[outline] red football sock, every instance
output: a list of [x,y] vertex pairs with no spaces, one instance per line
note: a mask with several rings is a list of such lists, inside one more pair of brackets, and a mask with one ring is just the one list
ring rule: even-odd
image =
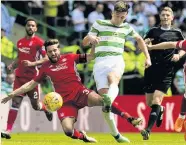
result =
[[74,132],[71,138],[76,139],[78,139],[83,140],[84,136],[82,133],[75,129],[74,128]]
[[11,131],[13,127],[13,125],[16,119],[18,111],[18,108],[11,108],[9,111],[8,119],[7,124],[7,129],[5,130],[10,131]]
[[126,119],[133,117],[122,108],[119,106],[117,102],[113,102],[112,104],[111,111],[112,112],[115,114],[116,114]]

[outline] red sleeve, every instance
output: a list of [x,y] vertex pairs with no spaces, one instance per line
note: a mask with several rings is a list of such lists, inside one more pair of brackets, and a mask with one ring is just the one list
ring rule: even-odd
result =
[[186,51],[186,40],[180,40],[182,41],[178,41],[176,45],[176,46],[178,49],[182,49],[182,50]]
[[38,48],[39,52],[42,56],[43,58],[46,54],[46,53],[45,49],[43,45],[44,45],[44,40],[38,37],[37,42],[38,40]]
[[42,46],[39,50],[39,51],[43,58],[44,56],[45,58],[46,52],[44,46]]
[[87,55],[85,54],[71,54],[71,56],[75,59],[73,60],[77,63],[86,63],[87,61]]
[[44,66],[42,64],[42,67],[40,69],[38,74],[37,75],[36,77],[35,75],[34,81],[38,82],[38,83],[42,81],[46,76]]

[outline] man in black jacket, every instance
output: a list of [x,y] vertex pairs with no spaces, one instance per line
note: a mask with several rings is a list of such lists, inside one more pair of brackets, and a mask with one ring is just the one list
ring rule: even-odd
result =
[[[144,140],[148,140],[152,128],[155,122],[157,127],[160,127],[161,123],[162,123],[164,108],[161,104],[163,100],[164,93],[167,93],[168,88],[170,88],[174,71],[175,62],[179,60],[185,53],[183,50],[178,51],[177,49],[173,48],[172,49],[160,50],[151,50],[149,53],[151,58],[152,64],[150,67],[145,69],[145,78],[144,76],[145,84],[144,88],[146,95],[146,102],[148,106],[152,108],[149,117],[149,119],[147,127],[143,130],[141,132],[142,135]],[[160,20],[161,26],[159,27],[154,27],[150,29],[147,33],[145,37],[145,40],[148,44],[151,40],[152,44],[157,44],[163,42],[174,41],[183,40],[184,38],[181,32],[181,31],[178,30],[171,27],[171,24],[173,20],[173,13],[172,9],[168,7],[164,7],[160,12]]]

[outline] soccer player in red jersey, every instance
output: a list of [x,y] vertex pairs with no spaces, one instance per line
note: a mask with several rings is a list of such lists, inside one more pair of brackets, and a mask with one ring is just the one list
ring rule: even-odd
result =
[[[181,131],[184,125],[185,131],[184,138],[186,142],[186,119],[185,121],[186,115],[186,93],[185,93],[182,99],[181,108],[180,113],[177,119],[176,120],[174,127],[175,131],[177,132],[181,132]],[[186,40],[179,40],[181,41],[173,42],[166,42],[160,43],[156,45],[148,45],[148,49],[151,50],[166,49],[175,48],[180,49],[186,51]],[[184,79],[186,85],[186,64],[185,62],[184,69],[185,76]],[[174,61],[178,61],[180,58],[179,56],[176,60],[172,60]]]
[[[62,107],[57,111],[58,117],[61,122],[62,127],[66,135],[74,139],[79,139],[85,142],[96,142],[95,138],[88,137],[85,132],[74,129],[74,123],[76,122],[78,114],[78,110],[86,106],[103,106],[104,100],[101,96],[94,92],[86,88],[82,83],[78,73],[76,69],[76,63],[85,63],[94,57],[90,54],[70,54],[60,55],[59,44],[58,40],[54,39],[46,41],[44,45],[49,59],[49,61],[45,62],[40,69],[39,73],[34,79],[27,83],[22,86],[8,95],[8,97],[4,98],[1,103],[5,103],[11,99],[13,99],[20,94],[25,93],[31,90],[37,86],[39,82],[41,82],[44,77],[49,76],[54,86],[55,91],[60,94],[63,98],[64,103]],[[126,114],[128,114],[116,105],[112,109],[112,111],[121,116],[125,114],[125,116],[131,116]],[[134,125],[138,125],[139,121],[135,118],[131,123]],[[129,142],[127,138],[124,142]]]
[[[20,39],[17,43],[18,54],[18,58],[8,66],[8,69],[11,70],[15,68],[17,66],[15,70],[16,80],[15,78],[13,89],[15,90],[24,84],[30,81],[34,77],[36,76],[37,72],[37,65],[39,65],[48,60],[45,49],[43,47],[42,49],[44,41],[42,39],[35,35],[35,33],[37,30],[37,25],[35,20],[33,19],[27,19],[25,28],[26,32],[26,36]],[[23,99],[23,96],[27,95],[30,99],[33,109],[36,110],[44,111],[49,121],[53,120],[52,119],[52,113],[49,113],[46,109],[42,102],[39,102],[39,97],[38,86],[35,86],[33,89],[26,93],[23,93],[16,96],[12,99],[12,105],[9,111],[9,112],[6,131],[2,132],[1,135],[2,138],[10,139],[11,138],[10,133],[13,127],[14,122],[16,119],[19,108]],[[44,58],[40,59],[41,55]]]

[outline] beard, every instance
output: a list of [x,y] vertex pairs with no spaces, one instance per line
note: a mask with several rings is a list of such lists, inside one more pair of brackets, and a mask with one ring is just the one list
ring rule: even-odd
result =
[[49,57],[48,57],[51,63],[57,63],[60,57],[60,55],[58,55],[55,60]]
[[26,30],[27,35],[29,36],[33,36],[34,32],[32,31],[29,32],[29,30]]

